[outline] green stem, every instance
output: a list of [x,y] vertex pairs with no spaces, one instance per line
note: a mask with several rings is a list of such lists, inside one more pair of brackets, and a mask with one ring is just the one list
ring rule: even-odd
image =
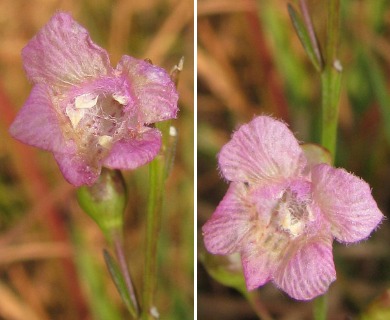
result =
[[161,165],[161,159],[157,158],[150,163],[150,190],[147,214],[146,231],[146,243],[145,266],[143,288],[143,308],[142,319],[154,319],[150,313],[154,305],[154,300],[157,278],[157,252],[158,236],[160,227],[161,213],[162,191],[163,187],[162,183],[163,165]]
[[[157,280],[157,250],[160,227],[164,189],[165,177],[165,158],[164,154],[165,150],[165,141],[163,141],[162,152],[149,164],[149,175],[150,187],[146,223],[146,243],[145,264],[145,268],[143,280],[143,305],[141,317],[144,320],[155,319],[157,315],[153,315],[153,310],[157,311],[154,302]],[[159,125],[159,127],[162,132],[164,138],[168,136],[169,122]]]
[[[325,66],[321,75],[322,97],[322,131],[321,140],[322,146],[329,150],[333,163],[335,158],[337,135],[338,118],[339,110],[339,102],[341,86],[341,77],[342,67],[337,55],[339,43],[340,23],[340,0],[328,0],[328,11],[327,34]],[[314,300],[314,316],[315,320],[325,320],[327,315],[327,295],[325,294]]]
[[322,93],[322,134],[321,138],[323,146],[329,150],[332,155],[332,159],[334,159],[336,146],[337,128],[338,123],[339,103],[341,84],[341,75],[342,67],[340,62],[337,57],[338,46],[339,42],[340,7],[340,0],[328,0],[328,14],[327,37],[326,49],[325,66],[321,75]]
[[250,304],[258,317],[262,320],[273,320],[273,319],[266,308],[263,304],[260,298],[258,289],[250,292],[249,292],[244,288],[245,289],[241,290],[242,293]]
[[326,320],[327,308],[327,295],[325,294],[315,299],[314,304],[314,320]]

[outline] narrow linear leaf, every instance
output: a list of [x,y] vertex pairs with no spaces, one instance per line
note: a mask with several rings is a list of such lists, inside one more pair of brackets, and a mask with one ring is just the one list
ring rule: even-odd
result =
[[294,27],[301,42],[310,60],[317,71],[320,72],[322,71],[322,63],[320,56],[319,58],[315,51],[314,46],[310,38],[310,36],[305,24],[300,16],[297,12],[292,5],[288,4],[288,11]]
[[[105,289],[107,280],[103,272],[105,267],[100,264],[96,259],[96,257],[86,242],[87,240],[83,232],[74,224],[71,229],[71,236],[75,251],[75,255],[74,255],[78,273],[82,280],[83,288],[91,313],[91,319],[98,320],[104,320],[108,319],[113,320],[119,320],[123,319],[122,315],[117,305]],[[26,315],[24,319],[34,319]]]
[[122,274],[118,265],[107,250],[104,249],[103,252],[104,258],[108,269],[112,279],[125,305],[134,319],[137,315],[136,308],[133,304],[129,294]]

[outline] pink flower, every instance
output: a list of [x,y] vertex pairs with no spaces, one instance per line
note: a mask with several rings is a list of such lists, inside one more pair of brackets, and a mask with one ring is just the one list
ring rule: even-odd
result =
[[75,22],[69,14],[57,13],[22,50],[24,67],[28,76],[34,84],[31,94],[10,128],[11,135],[20,141],[52,152],[65,178],[76,186],[93,184],[99,176],[102,166],[115,169],[134,169],[151,161],[158,154],[161,144],[161,132],[147,125],[176,117],[178,96],[173,82],[164,70],[145,61],[124,55],[115,69],[111,68],[107,52],[92,42],[86,29]]
[[252,290],[271,280],[291,297],[301,300],[311,299],[326,292],[329,286],[336,278],[332,252],[332,243],[334,238],[343,243],[352,243],[367,238],[380,222],[383,216],[372,197],[370,188],[366,182],[342,169],[337,169],[325,164],[310,165],[296,139],[284,123],[265,116],[260,116],[240,128],[222,149],[219,155],[219,166],[224,177],[231,182],[227,193],[208,222],[203,227],[204,240],[207,250],[214,254],[226,255],[240,252],[247,289]]

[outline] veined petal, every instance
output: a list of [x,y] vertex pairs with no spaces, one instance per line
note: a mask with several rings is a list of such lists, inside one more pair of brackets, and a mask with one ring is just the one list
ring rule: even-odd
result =
[[85,159],[80,155],[76,153],[54,153],[55,158],[63,175],[68,182],[76,186],[87,185],[92,185],[100,175],[101,169],[101,165],[92,165]]
[[291,297],[298,300],[309,300],[314,298],[319,295],[323,294],[328,290],[329,286],[336,278],[336,274],[333,260],[332,249],[332,237],[325,234],[308,240],[303,241],[300,243],[291,243],[280,265],[274,275],[274,283]]
[[301,149],[297,141],[285,124],[270,117],[266,116],[259,116],[249,123],[242,126],[233,134],[232,138],[222,149],[219,155],[219,165],[222,173],[225,178],[231,181],[236,181],[260,184],[294,176],[303,168],[306,163]]
[[156,129],[147,128],[143,133],[139,133],[139,137],[120,140],[114,144],[108,156],[104,159],[103,164],[105,166],[114,169],[134,169],[151,161],[159,152],[161,145],[161,133]]
[[326,219],[331,223],[333,236],[340,242],[355,242],[367,238],[370,234],[378,225],[383,218],[383,216],[371,194],[370,187],[366,182],[342,169],[337,169],[325,164],[321,164],[312,168],[313,195],[315,200],[320,207]]
[[50,96],[45,86],[41,85],[34,86],[28,99],[17,115],[9,130],[11,135],[22,142],[42,149],[57,152],[61,152],[65,146],[64,138],[61,129],[60,122],[51,102]]
[[175,118],[178,110],[177,104],[178,96],[175,86],[167,72],[163,69],[143,60],[124,55],[120,61],[117,67],[118,72],[129,79],[130,88],[137,101],[137,105],[140,109],[142,118],[138,121],[145,123],[153,123],[169,119]]
[[276,261],[272,259],[272,254],[254,244],[257,242],[255,241],[246,245],[244,251],[241,252],[241,257],[246,285],[248,291],[253,290],[266,283],[271,280],[273,272],[276,268]]
[[47,83],[52,86],[61,87],[66,87],[77,84],[81,82],[111,73],[112,69],[110,65],[108,55],[106,51],[92,42],[87,30],[74,21],[72,17],[66,13],[57,13],[51,19],[26,46],[22,51],[23,63],[27,74],[34,83]]
[[217,254],[229,254],[241,251],[243,239],[251,228],[251,224],[250,219],[255,213],[251,207],[243,200],[244,194],[244,186],[232,183],[229,188],[225,196],[218,206],[212,216],[202,228],[205,246],[210,253]]

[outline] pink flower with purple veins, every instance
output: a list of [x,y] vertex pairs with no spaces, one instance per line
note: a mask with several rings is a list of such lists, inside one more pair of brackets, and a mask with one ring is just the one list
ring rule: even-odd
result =
[[233,134],[232,138],[222,149],[219,155],[219,166],[223,176],[231,182],[227,193],[209,220],[203,227],[204,242],[208,251],[214,254],[227,255],[240,252],[247,289],[252,290],[271,281],[293,298],[300,300],[308,300],[326,292],[329,286],[336,278],[336,274],[332,252],[333,239],[343,243],[353,243],[367,238],[382,220],[383,216],[372,196],[370,188],[366,182],[342,169],[337,169],[327,164],[313,164],[309,162],[297,141],[285,124],[268,116],[259,116]]
[[52,152],[65,178],[72,184],[77,186],[93,184],[99,176],[102,166],[114,169],[134,169],[149,162],[158,154],[161,144],[161,132],[147,125],[176,117],[178,95],[174,84],[166,71],[143,60],[139,60],[129,56],[123,56],[115,69],[111,67],[107,52],[92,41],[87,30],[74,21],[70,15],[65,13],[57,13],[51,19],[26,46],[22,52],[24,68],[34,85],[31,94],[11,126],[10,131],[11,135],[20,141]]

